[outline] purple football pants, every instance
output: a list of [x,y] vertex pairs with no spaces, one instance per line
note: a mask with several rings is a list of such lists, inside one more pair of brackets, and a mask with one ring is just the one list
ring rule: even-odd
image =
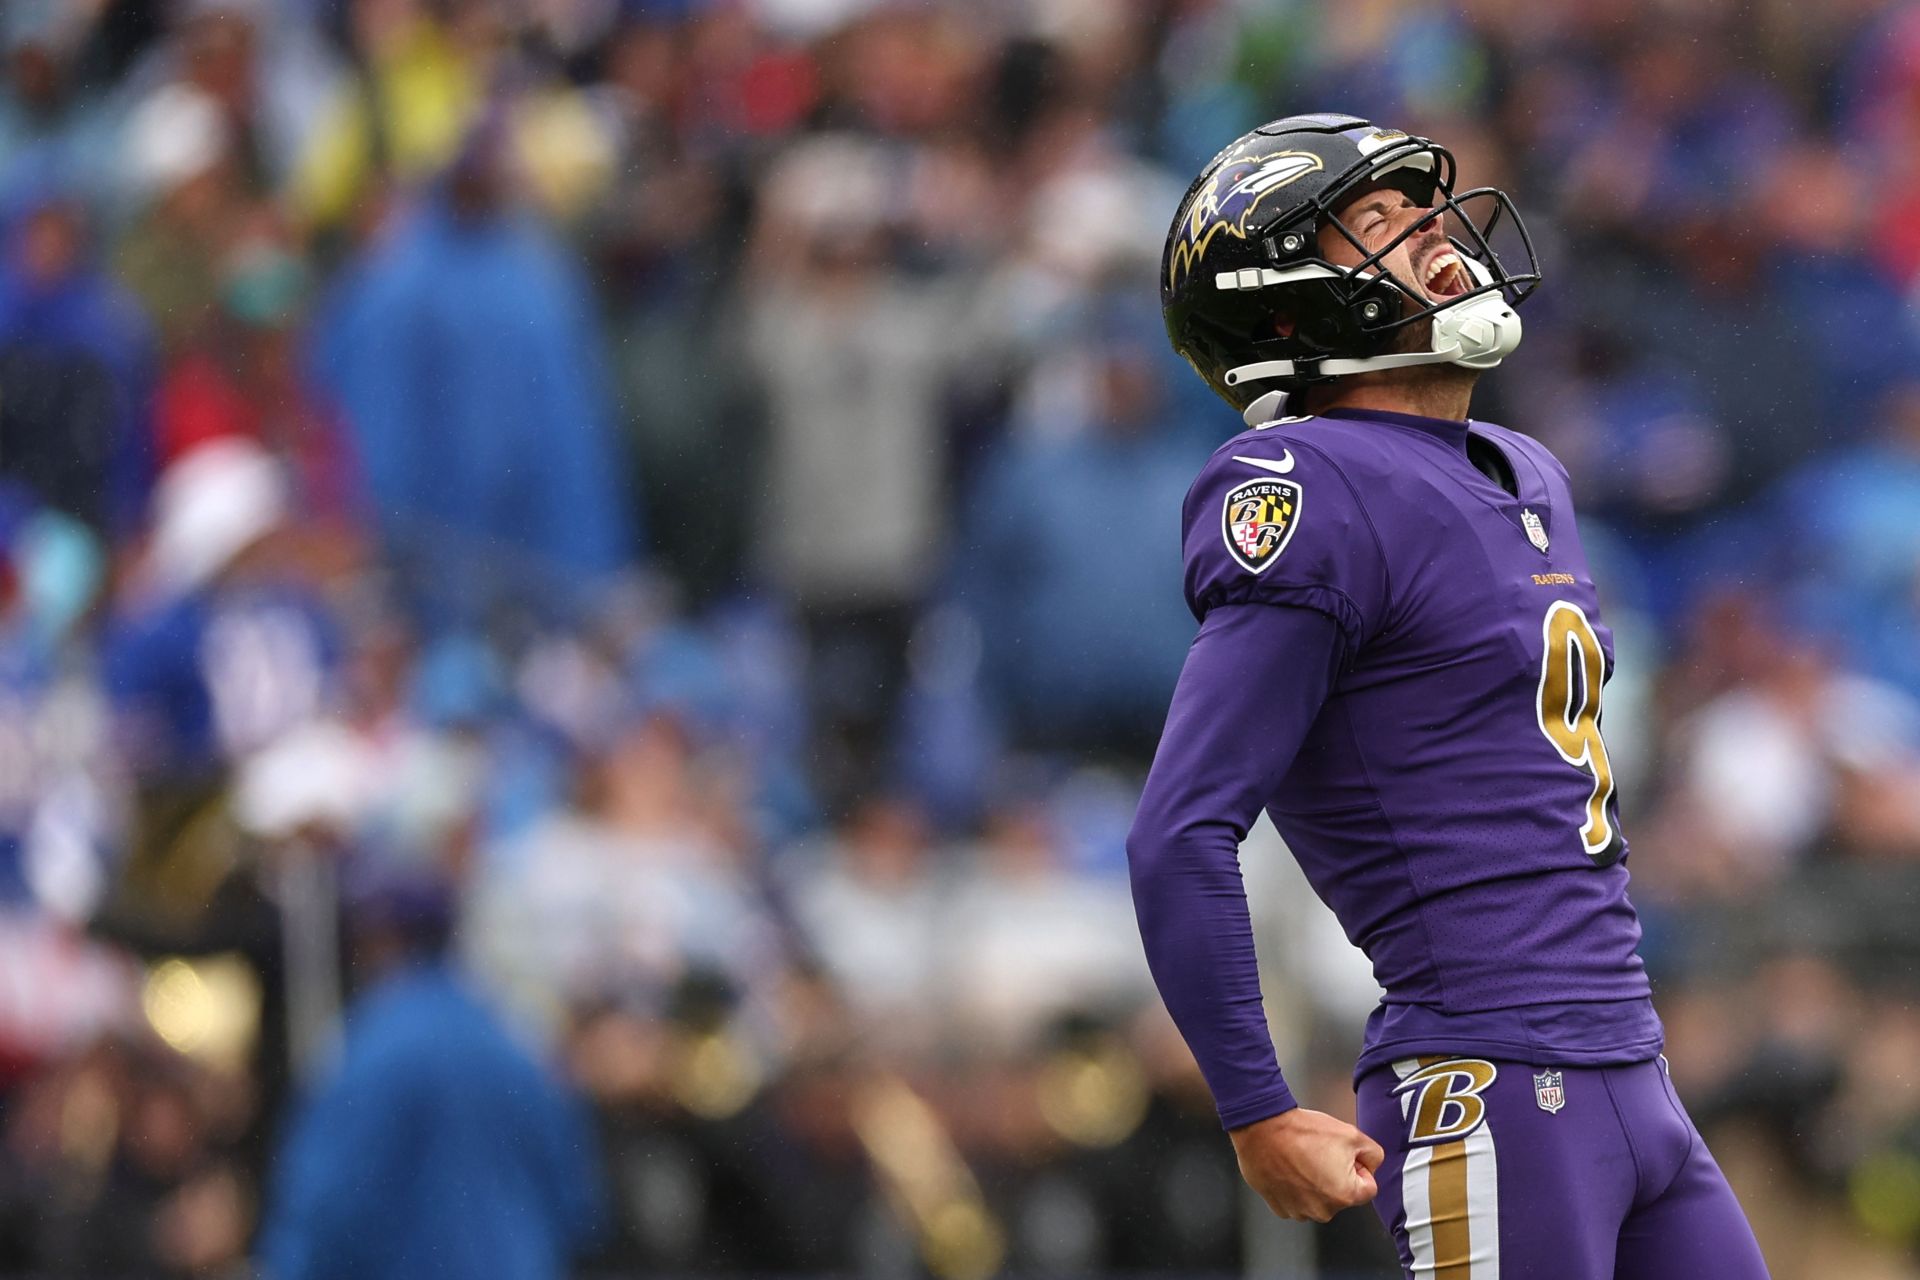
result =
[[1404,1060],[1368,1073],[1358,1085],[1359,1126],[1386,1149],[1374,1206],[1394,1238],[1407,1276],[1425,1280],[1762,1280],[1768,1273],[1753,1233],[1727,1182],[1676,1096],[1661,1060],[1620,1067],[1542,1069],[1505,1061],[1435,1057]]

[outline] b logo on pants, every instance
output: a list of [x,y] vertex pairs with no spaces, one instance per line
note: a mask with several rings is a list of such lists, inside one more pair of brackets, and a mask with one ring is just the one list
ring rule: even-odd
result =
[[1411,1095],[1410,1103],[1403,1098],[1402,1107],[1409,1120],[1408,1140],[1409,1144],[1431,1144],[1461,1139],[1477,1131],[1486,1119],[1486,1104],[1480,1095],[1498,1078],[1495,1064],[1484,1060],[1456,1058],[1427,1062],[1403,1078],[1393,1091],[1395,1096]]

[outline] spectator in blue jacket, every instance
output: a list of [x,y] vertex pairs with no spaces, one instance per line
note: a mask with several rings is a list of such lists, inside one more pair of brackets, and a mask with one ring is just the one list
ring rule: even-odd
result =
[[28,486],[42,501],[106,534],[126,535],[138,520],[151,476],[152,334],[131,295],[101,268],[87,217],[77,199],[52,181],[32,186],[0,213],[0,385],[0,475]]
[[499,588],[585,586],[627,563],[634,550],[629,498],[593,304],[582,276],[546,231],[511,208],[508,145],[498,125],[483,125],[436,193],[348,272],[316,337],[318,379],[344,410],[357,442],[383,532],[441,569],[471,567],[479,551]]
[[361,898],[350,914],[356,965],[377,975],[348,1011],[339,1063],[298,1112],[277,1161],[261,1236],[261,1263],[270,1280],[381,1280],[471,1280],[553,1280],[597,1235],[603,1208],[597,1148],[582,1104],[506,1032],[502,1023],[443,956],[453,920],[450,899],[441,887],[391,881]]
[[[1031,743],[1150,747],[1195,625],[1179,598],[1179,541],[1164,524],[1140,513],[1178,509],[1195,465],[1216,442],[1194,439],[1163,415],[1167,396],[1156,332],[1117,305],[1089,336],[1089,386],[1076,423],[1035,423],[1006,439],[989,459],[961,518],[967,536],[955,576],[960,602],[979,619],[984,675],[990,696],[1013,717],[1015,736]],[[1157,581],[1168,588],[1165,601],[1148,601],[1140,584]]]

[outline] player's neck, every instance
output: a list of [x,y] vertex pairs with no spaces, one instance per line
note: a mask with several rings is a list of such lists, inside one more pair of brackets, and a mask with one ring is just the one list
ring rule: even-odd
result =
[[1360,411],[1375,410],[1462,421],[1467,419],[1477,372],[1449,366],[1384,371],[1341,378],[1331,383],[1311,388],[1305,404],[1308,412],[1320,412],[1334,408]]

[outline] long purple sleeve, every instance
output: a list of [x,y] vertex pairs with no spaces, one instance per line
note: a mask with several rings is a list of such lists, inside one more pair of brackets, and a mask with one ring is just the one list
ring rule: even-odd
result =
[[1321,708],[1348,649],[1342,627],[1326,613],[1310,608],[1245,602],[1209,609],[1187,657],[1127,844],[1134,902],[1148,961],[1161,996],[1201,1067],[1226,1128],[1235,1128],[1289,1110],[1296,1105],[1281,1073],[1265,1020],[1253,937],[1238,857],[1239,845],[1285,773]]

